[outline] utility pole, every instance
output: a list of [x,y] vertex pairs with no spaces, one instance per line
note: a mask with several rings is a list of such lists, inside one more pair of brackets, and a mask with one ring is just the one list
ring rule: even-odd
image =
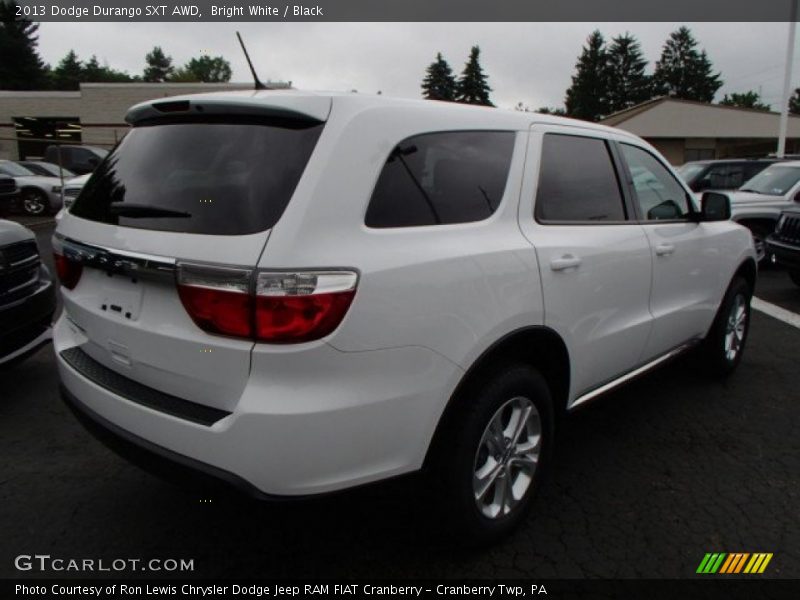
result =
[[783,92],[782,99],[782,107],[780,121],[777,157],[782,159],[785,155],[786,141],[789,109],[788,105],[791,92],[791,82],[793,62],[795,46],[795,40],[797,13],[797,0],[791,0],[789,31],[788,41],[787,45]]

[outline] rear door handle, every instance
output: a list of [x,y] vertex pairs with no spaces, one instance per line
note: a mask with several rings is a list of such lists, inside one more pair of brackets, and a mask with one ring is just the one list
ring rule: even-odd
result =
[[579,267],[582,261],[580,258],[570,254],[566,254],[557,259],[553,259],[550,264],[552,271],[561,271]]
[[657,256],[664,256],[673,254],[675,250],[675,245],[670,243],[663,243],[657,245],[655,249]]

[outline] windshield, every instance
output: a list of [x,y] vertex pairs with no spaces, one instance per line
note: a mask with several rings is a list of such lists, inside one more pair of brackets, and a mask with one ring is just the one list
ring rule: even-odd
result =
[[771,166],[749,180],[741,186],[740,190],[745,191],[774,196],[781,196],[786,194],[800,179],[800,167]]
[[34,173],[22,166],[12,162],[2,162],[0,165],[0,174],[7,175],[13,177],[23,177],[30,176],[34,175]]
[[157,123],[135,127],[97,168],[71,209],[74,216],[104,223],[145,229],[219,235],[239,235],[265,231],[276,223],[289,201],[320,135],[323,125],[315,121],[251,119],[247,121],[179,122]]
[[687,163],[676,169],[678,173],[687,183],[691,183],[693,180],[695,178],[707,168],[707,165],[701,164],[697,164]]

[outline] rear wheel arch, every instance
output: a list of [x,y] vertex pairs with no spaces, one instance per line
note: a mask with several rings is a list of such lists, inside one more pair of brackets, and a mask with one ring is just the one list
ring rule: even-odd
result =
[[429,465],[446,438],[461,411],[465,406],[467,394],[462,393],[466,388],[482,383],[504,365],[514,363],[524,363],[534,368],[546,379],[557,414],[564,412],[567,405],[570,381],[570,364],[568,350],[562,338],[552,329],[542,326],[533,326],[514,331],[498,339],[476,359],[463,376],[449,400],[440,418],[426,455],[425,465]]

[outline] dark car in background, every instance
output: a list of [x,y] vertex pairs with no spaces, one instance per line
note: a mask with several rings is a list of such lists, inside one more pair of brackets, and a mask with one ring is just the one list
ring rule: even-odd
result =
[[56,295],[51,274],[41,260],[34,233],[20,224],[6,220],[0,220],[0,367],[23,359],[51,340],[51,325],[56,306]]
[[37,175],[52,177],[62,177],[66,179],[75,177],[75,173],[66,168],[62,167],[61,168],[56,164],[43,161],[27,160],[16,161],[15,162]]
[[52,145],[47,147],[44,158],[44,161],[59,165],[79,175],[92,172],[108,154],[108,150],[92,146],[64,145]]
[[766,242],[768,255],[772,256],[772,261],[786,268],[792,280],[796,285],[800,286],[800,206],[784,210],[778,220],[774,233],[767,238]]
[[730,190],[737,189],[744,183],[772,164],[781,160],[776,158],[765,158],[761,159],[735,159],[711,160],[687,162],[676,170],[694,192],[701,192],[705,190]]

